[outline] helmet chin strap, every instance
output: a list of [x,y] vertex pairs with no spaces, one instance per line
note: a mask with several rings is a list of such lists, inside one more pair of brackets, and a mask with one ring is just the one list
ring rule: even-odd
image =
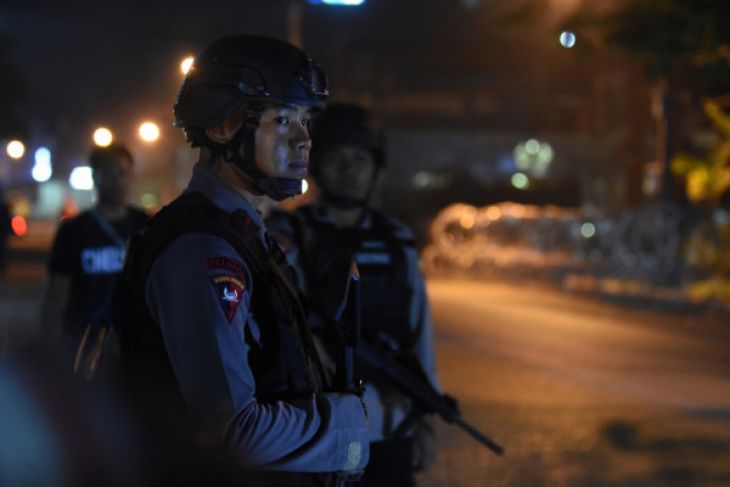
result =
[[[224,154],[224,160],[235,165],[251,178],[256,189],[262,193],[277,201],[298,195],[302,193],[302,183],[300,179],[272,177],[266,175],[257,167],[255,156],[255,132],[258,127],[262,108],[261,106],[252,106],[246,112],[245,122],[230,141],[225,145]],[[243,144],[243,157],[240,149]]]

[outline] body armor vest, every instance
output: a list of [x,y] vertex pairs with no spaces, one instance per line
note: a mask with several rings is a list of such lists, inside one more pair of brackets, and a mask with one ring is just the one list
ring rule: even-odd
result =
[[115,312],[121,352],[123,377],[139,392],[154,391],[155,396],[166,395],[165,399],[181,399],[169,359],[166,354],[159,325],[152,317],[146,303],[145,292],[147,277],[156,258],[177,237],[191,233],[201,233],[217,236],[227,241],[248,265],[255,292],[251,294],[250,309],[262,332],[260,340],[254,340],[247,326],[245,338],[250,348],[248,359],[256,384],[257,401],[285,400],[319,391],[323,389],[321,368],[306,321],[306,314],[299,298],[293,271],[288,265],[281,250],[274,244],[269,252],[259,239],[257,228],[242,209],[230,214],[219,208],[199,193],[186,193],[157,214],[143,233],[135,234],[130,240],[127,259],[115,298]]
[[317,289],[309,279],[326,266],[329,259],[337,250],[345,250],[353,255],[360,272],[361,312],[362,334],[365,340],[372,339],[380,334],[386,335],[397,342],[401,349],[410,349],[414,340],[414,333],[410,325],[410,308],[413,292],[412,286],[408,281],[408,272],[405,249],[413,245],[412,240],[397,237],[397,228],[380,213],[369,209],[371,224],[369,228],[352,227],[348,228],[338,228],[333,224],[317,218],[311,206],[297,210],[301,218],[300,241],[303,245],[302,256],[304,271],[308,279],[307,288],[310,293]]

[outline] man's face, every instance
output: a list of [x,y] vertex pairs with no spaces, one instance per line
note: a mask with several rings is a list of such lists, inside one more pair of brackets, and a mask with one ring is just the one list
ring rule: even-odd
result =
[[256,145],[255,152],[256,163],[258,167],[266,176],[293,179],[304,179],[308,173],[311,142],[309,135],[310,115],[310,107],[299,105],[269,105],[263,110],[255,136]]
[[103,205],[116,206],[126,204],[131,189],[132,179],[132,163],[127,157],[117,157],[107,159],[93,169],[93,177],[99,202]]
[[337,197],[359,200],[365,199],[373,182],[376,170],[376,164],[372,154],[368,149],[346,145],[333,147],[320,155],[317,166],[317,182],[324,190]]

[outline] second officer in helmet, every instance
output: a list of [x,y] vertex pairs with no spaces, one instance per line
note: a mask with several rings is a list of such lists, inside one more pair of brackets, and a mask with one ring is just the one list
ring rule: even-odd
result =
[[[315,305],[326,300],[318,294],[326,288],[322,273],[332,256],[345,252],[353,255],[360,272],[362,339],[365,344],[374,347],[386,346],[411,362],[415,361],[427,380],[437,387],[431,318],[423,277],[420,272],[418,255],[411,232],[402,224],[372,207],[370,200],[377,178],[385,163],[383,135],[369,110],[357,105],[332,103],[316,118],[312,132],[312,175],[320,191],[319,197],[314,204],[298,208],[294,213],[275,211],[268,219],[271,229],[287,251],[287,256],[300,273],[308,296]],[[368,409],[369,437],[371,442],[370,461],[361,482],[367,486],[415,486],[414,472],[430,467],[435,455],[434,433],[429,418],[421,417],[412,428],[406,418],[418,413],[410,402],[373,372],[356,363],[357,368],[366,385],[364,399]],[[324,313],[319,312],[311,319],[319,343],[324,343],[332,357],[337,338],[330,333],[327,318],[318,320]]]
[[156,215],[144,232],[132,239],[116,302],[124,378],[137,397],[144,397],[149,414],[164,414],[171,409],[182,410],[192,422],[197,439],[206,445],[226,444],[237,464],[251,469],[247,485],[320,485],[363,469],[368,459],[366,413],[357,395],[329,391],[310,333],[306,315],[293,274],[278,246],[272,243],[257,207],[267,199],[281,200],[301,192],[301,180],[307,175],[311,142],[309,134],[310,111],[325,102],[328,92],[323,72],[303,51],[282,41],[256,36],[242,36],[220,39],[198,54],[174,106],[175,124],[183,129],[192,146],[200,148],[200,157],[186,191]]

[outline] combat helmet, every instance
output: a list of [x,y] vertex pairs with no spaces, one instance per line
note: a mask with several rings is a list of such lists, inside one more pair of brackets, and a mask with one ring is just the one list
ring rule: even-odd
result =
[[[223,156],[225,160],[236,165],[253,180],[257,189],[278,201],[301,192],[301,183],[299,179],[278,178],[266,176],[259,170],[255,160],[255,134],[265,103],[292,104],[307,106],[321,106],[328,97],[327,81],[324,73],[317,63],[302,50],[281,40],[260,36],[233,36],[217,40],[197,55],[184,81],[173,108],[175,126],[183,128],[187,139],[194,147],[203,146]],[[222,144],[209,140],[204,130],[222,122],[242,103],[247,107],[243,126],[228,143]],[[242,143],[244,147],[243,157],[240,153]]]
[[323,155],[330,150],[340,146],[349,146],[364,149],[370,153],[376,165],[376,169],[365,197],[356,199],[334,195],[333,191],[321,184],[320,189],[325,199],[331,204],[341,208],[350,208],[366,206],[372,193],[379,171],[385,164],[385,138],[383,132],[376,124],[371,111],[361,106],[347,103],[331,103],[315,119],[311,135],[312,141],[312,149],[310,153],[310,171],[315,180],[320,183],[320,163]]
[[344,103],[330,103],[323,112],[319,114],[314,124],[311,135],[313,145],[311,154],[312,164],[312,171],[316,173],[316,162],[319,156],[333,147],[346,145],[366,149],[371,153],[375,162],[380,169],[385,165],[384,151],[385,147],[385,138],[381,129],[376,125],[371,111],[359,105]]

